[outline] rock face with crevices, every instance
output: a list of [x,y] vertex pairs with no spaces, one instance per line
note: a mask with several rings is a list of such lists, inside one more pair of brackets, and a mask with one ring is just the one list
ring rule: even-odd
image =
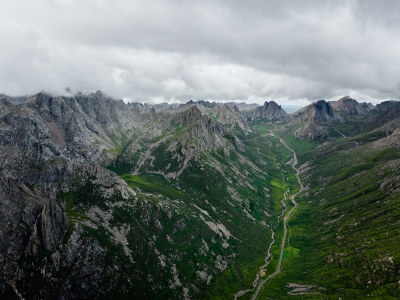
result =
[[284,111],[280,105],[279,105],[274,101],[266,101],[263,106],[258,107],[253,110],[246,112],[247,119],[251,121],[259,120],[264,119],[272,121],[285,120],[289,119],[289,115]]
[[335,119],[334,112],[330,103],[325,101],[326,100],[318,100],[297,113],[296,114],[297,119],[304,122],[325,122],[329,123],[334,121]]
[[[226,228],[220,219],[210,215],[192,225],[190,210],[198,211],[190,202],[181,204],[183,211],[176,211],[174,197],[182,197],[183,192],[166,188],[167,194],[137,193],[117,173],[121,172],[143,174],[163,174],[165,178],[177,180],[185,176],[188,169],[200,164],[200,154],[217,150],[245,152],[246,148],[237,135],[248,135],[250,129],[238,108],[209,102],[191,103],[183,107],[173,106],[157,110],[152,106],[133,103],[127,104],[98,92],[90,94],[78,94],[72,97],[55,96],[44,93],[21,98],[1,97],[0,102],[0,295],[18,295],[27,299],[98,299],[114,295],[121,298],[152,297],[167,290],[178,298],[199,294],[199,286],[210,285],[210,279],[221,272],[220,261],[226,262],[233,257],[233,248],[229,248],[230,236],[222,236],[220,242],[214,241],[214,233],[203,237],[206,244],[209,258],[198,267],[202,275],[189,285],[181,260],[190,261],[194,255],[206,250],[181,247],[171,250],[160,248],[155,244],[158,239],[171,244],[173,234],[190,228],[191,236],[197,236],[209,227],[206,222],[220,224],[221,228]],[[222,246],[229,254],[222,255],[216,250]],[[208,201],[206,197],[197,192],[198,201]],[[148,282],[164,282],[157,285]]]
[[[78,192],[87,185],[87,180],[91,178],[99,196],[110,199],[116,195],[122,199],[129,199],[135,196],[135,192],[114,173],[99,164],[110,159],[102,151],[115,147],[109,136],[120,136],[120,130],[128,129],[144,120],[134,105],[126,105],[98,93],[88,95],[78,95],[72,98],[56,97],[41,93],[14,104],[3,98],[0,101],[0,268],[0,295],[14,289],[29,299],[50,299],[58,296],[58,286],[66,291],[79,278],[87,278],[79,285],[64,294],[62,298],[68,299],[84,295],[82,288],[86,281],[91,291],[87,290],[87,297],[98,295],[96,289],[101,290],[98,271],[97,263],[90,269],[83,260],[91,261],[104,256],[104,250],[95,241],[82,237],[83,232],[74,222],[69,220],[65,205],[60,196],[64,192]],[[65,240],[68,230],[73,231],[73,235],[79,242],[73,243],[69,240]],[[65,270],[75,266],[80,271],[73,275]],[[39,264],[38,259],[43,257],[43,253],[48,253]],[[91,245],[92,251],[85,250]],[[60,262],[60,257],[64,257],[65,261]],[[111,289],[113,285],[108,285],[107,290]],[[40,287],[40,292],[33,292]]]
[[239,108],[236,106],[231,106],[227,104],[223,104],[220,109],[218,113],[218,117],[217,121],[222,124],[230,124],[233,129],[236,126],[242,130],[243,132],[248,133],[250,132],[247,122],[245,118],[240,112]]
[[25,185],[19,185],[17,181],[3,170],[0,177],[0,263],[2,274],[0,281],[0,291],[5,291],[8,284],[14,284],[26,276],[25,271],[19,263],[22,260],[28,255],[36,255],[44,251],[48,251],[54,249],[62,240],[68,228],[68,221],[66,213],[61,204],[53,199],[49,199],[41,194],[39,190],[30,188]]
[[294,134],[295,137],[301,140],[309,139],[312,140],[320,138],[324,139],[327,135],[327,131],[323,128],[319,126],[314,123],[307,123],[307,124],[300,128],[295,131]]
[[374,108],[374,106],[370,103],[360,103],[356,101],[358,100],[353,99],[348,96],[344,96],[346,97],[343,97],[337,101],[330,102],[331,107],[332,107],[334,112],[348,114],[346,115],[359,116],[363,116],[367,115],[370,110]]

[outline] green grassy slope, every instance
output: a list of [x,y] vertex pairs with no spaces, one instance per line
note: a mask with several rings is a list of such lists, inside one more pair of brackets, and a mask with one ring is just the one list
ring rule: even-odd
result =
[[[345,299],[364,298],[368,296],[380,297],[386,299],[400,297],[399,277],[400,273],[400,187],[400,150],[392,147],[380,147],[373,141],[381,138],[380,134],[355,136],[351,139],[341,139],[331,140],[323,146],[299,153],[300,164],[304,164],[302,178],[308,189],[298,199],[300,206],[290,220],[290,238],[287,245],[287,258],[284,262],[282,272],[264,287],[260,299],[277,299],[292,298],[294,294],[299,298],[340,298]],[[288,139],[288,143],[300,151],[302,142]]]
[[[245,145],[246,151],[238,151],[233,147],[211,149],[199,152],[198,156],[191,159],[179,177],[173,178],[158,174],[167,168],[176,171],[182,166],[180,159],[173,152],[169,152],[168,145],[179,139],[185,129],[179,128],[159,143],[155,144],[159,139],[147,142],[154,145],[151,152],[154,160],[145,162],[138,175],[126,174],[127,164],[109,166],[138,194],[134,199],[121,201],[118,196],[108,199],[102,198],[97,191],[100,187],[89,180],[74,193],[62,194],[72,225],[80,225],[88,237],[96,239],[107,251],[106,264],[118,264],[122,274],[115,292],[118,298],[145,296],[153,298],[183,298],[186,293],[196,298],[231,299],[235,293],[250,286],[264,261],[271,238],[271,228],[276,225],[277,217],[283,209],[281,200],[286,189],[295,187],[296,181],[292,168],[287,164],[292,154],[272,136],[265,135],[272,127],[267,124],[260,124],[247,136],[239,131],[235,132]],[[125,159],[131,155],[123,150],[119,155]],[[123,244],[115,239],[122,234],[125,238]]]
[[[283,233],[282,217],[279,223],[277,217],[292,207],[288,200],[282,205],[285,190],[291,196],[300,189],[290,162],[294,155],[279,141],[278,135],[298,154],[301,177],[306,190],[295,199],[300,204],[290,219],[281,272],[263,287],[259,298],[281,299],[288,298],[330,298],[399,297],[400,260],[399,185],[400,154],[398,149],[388,146],[376,146],[375,141],[384,138],[385,133],[377,131],[359,135],[356,122],[349,124],[336,124],[328,130],[333,134],[323,140],[295,140],[293,133],[302,123],[289,123],[282,126],[259,121],[251,124],[251,133],[246,135],[239,130],[232,130],[221,138],[224,145],[200,150],[201,138],[188,134],[194,128],[186,122],[175,124],[160,136],[141,139],[138,148],[134,148],[136,136],[125,138],[110,169],[117,173],[138,195],[122,202],[120,197],[105,199],[99,196],[98,187],[89,180],[84,187],[73,193],[62,195],[73,227],[81,226],[88,237],[96,239],[107,250],[106,265],[117,264],[121,271],[118,285],[115,291],[117,297],[184,298],[186,294],[195,298],[230,299],[240,290],[249,289],[265,259],[271,241],[272,227],[275,233],[275,242],[271,248],[272,259],[261,278],[265,278],[276,270]],[[204,139],[215,138],[216,127],[211,127],[202,132]],[[234,135],[243,143],[243,147],[236,145]],[[336,129],[351,137],[341,138]],[[249,299],[252,293],[247,293],[240,299]],[[122,234],[125,238],[122,242],[115,239]],[[66,239],[73,233],[70,227]],[[364,119],[359,124],[367,125]],[[103,225],[101,218],[108,220]]]

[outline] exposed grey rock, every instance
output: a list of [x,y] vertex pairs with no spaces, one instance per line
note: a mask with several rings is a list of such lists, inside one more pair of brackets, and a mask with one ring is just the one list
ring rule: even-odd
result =
[[186,104],[180,106],[182,107],[186,107],[190,106],[194,104],[203,106],[207,108],[213,108],[217,106],[218,104],[214,102],[211,102],[213,103],[207,101],[201,100],[195,101],[191,100],[186,103]]
[[47,200],[41,196],[39,191],[25,186],[18,186],[14,179],[3,174],[0,178],[0,265],[1,274],[0,272],[0,294],[5,291],[8,285],[14,285],[18,280],[26,275],[20,268],[19,262],[24,256],[38,254],[40,251],[52,249],[61,242],[68,227],[68,223],[65,211],[62,208],[55,200]]
[[186,138],[192,139],[192,138],[196,139],[201,150],[209,149],[213,148],[217,148],[225,145],[225,142],[223,138],[224,134],[223,128],[218,124],[213,122],[210,118],[206,116],[202,116],[196,123],[192,124],[185,135]]
[[327,122],[329,123],[334,121],[335,119],[334,113],[331,104],[327,102],[324,100],[318,100],[318,101],[311,104],[302,110],[295,114],[296,119],[297,119],[304,122]]
[[303,140],[305,139],[309,139],[313,140],[317,138],[324,138],[327,136],[327,132],[321,127],[312,122],[306,124],[302,127],[296,130],[294,134],[296,138]]
[[[132,204],[136,194],[118,175],[103,167],[117,158],[121,148],[137,151],[148,148],[150,157],[165,129],[178,124],[184,129],[176,140],[176,144],[170,142],[170,150],[179,163],[179,169],[171,173],[177,178],[189,164],[191,159],[199,156],[200,151],[222,148],[227,151],[234,148],[245,152],[244,144],[230,130],[249,131],[247,124],[237,108],[204,103],[189,106],[182,112],[165,109],[159,112],[152,105],[128,104],[110,98],[100,92],[86,95],[79,94],[72,97],[61,97],[40,93],[16,105],[5,99],[1,99],[0,132],[0,295],[11,289],[28,299],[91,299],[113,294],[119,283],[118,279],[125,267],[124,261],[116,256],[109,257],[109,247],[113,249],[113,255],[128,255],[131,268],[137,263],[135,256],[129,252],[136,248],[127,246],[127,237],[131,230],[129,226],[119,228],[110,224],[114,238],[122,247],[122,252],[116,249],[118,245],[105,246],[89,234],[87,230],[101,230],[101,219],[95,216],[91,219],[68,217],[61,196],[67,194],[74,198],[74,209],[88,209],[94,205],[100,207],[102,211],[113,208],[127,210]],[[120,294],[134,293],[136,282],[124,283],[128,286],[118,287]],[[142,226],[149,226],[149,207],[147,203],[144,207]],[[144,241],[138,241],[136,256],[143,257],[150,254],[143,250]],[[139,270],[129,270],[139,279],[144,277]],[[153,237],[149,237],[150,248],[153,242]],[[214,119],[219,112],[220,121]],[[102,238],[108,242],[106,233]],[[135,140],[129,140],[136,134]],[[165,259],[166,266],[170,263]]]
[[369,103],[370,104],[364,103],[359,103],[354,99],[353,99],[348,96],[342,98],[337,101],[330,102],[331,107],[332,107],[334,112],[348,114],[354,116],[363,116],[367,115],[370,110],[372,109],[373,105]]
[[227,104],[234,107],[236,106],[241,111],[247,111],[252,110],[258,107],[258,105],[254,103],[251,103],[249,104],[245,102],[228,102]]
[[[199,287],[207,285],[211,278],[217,278],[232,262],[236,245],[228,240],[236,239],[230,223],[218,221],[217,217],[225,213],[198,193],[199,198],[190,203],[174,198],[179,193],[153,194],[144,191],[137,195],[116,173],[106,169],[125,162],[132,163],[126,169],[114,169],[122,173],[144,173],[161,174],[174,185],[186,181],[184,170],[199,170],[203,178],[192,178],[202,185],[206,173],[219,172],[223,186],[228,183],[227,191],[241,207],[249,220],[254,221],[248,200],[236,191],[235,184],[257,191],[249,175],[256,174],[263,178],[269,175],[260,167],[264,162],[254,162],[244,154],[247,150],[241,139],[250,129],[238,106],[204,101],[190,101],[184,105],[153,105],[133,103],[127,104],[97,92],[90,94],[78,94],[72,97],[61,97],[40,93],[17,103],[5,97],[0,100],[0,296],[8,289],[14,290],[27,299],[93,299],[121,295],[126,298],[153,298],[161,289],[165,296],[168,283],[172,281],[171,296],[175,298],[199,295]],[[329,103],[317,102],[297,119],[291,118],[273,101],[253,111],[255,119],[282,120],[298,124],[298,120],[305,122],[295,134],[298,139],[326,138],[331,120],[336,120]],[[365,110],[371,118],[385,116],[395,122],[396,105],[392,103],[382,105],[371,113],[367,104],[354,105],[353,99],[341,99],[336,106],[338,112]],[[192,206],[197,207],[204,219],[197,223],[199,233],[192,228]],[[385,147],[398,146],[398,131],[382,140]],[[180,242],[175,233],[183,234],[188,239],[180,246],[163,249],[159,246]],[[198,276],[188,279],[182,264],[191,267]],[[381,188],[396,190],[396,181],[384,183]],[[205,255],[207,262],[191,260],[188,256]],[[203,230],[215,231],[211,238],[201,236]],[[200,237],[204,244],[199,249],[191,250]],[[205,180],[205,190],[213,187]],[[235,163],[229,162],[229,157],[235,157]]]
[[236,135],[233,135],[234,144],[236,149],[241,152],[244,152],[246,149],[245,145],[240,140]]
[[[123,199],[129,199],[135,196],[134,192],[114,173],[100,166],[102,150],[115,147],[110,137],[119,135],[121,129],[127,129],[144,122],[136,107],[113,100],[99,93],[66,98],[40,93],[15,106],[5,99],[0,100],[1,111],[0,120],[0,295],[11,287],[18,290],[21,295],[29,299],[50,299],[95,298],[102,294],[102,283],[108,271],[104,271],[99,258],[104,256],[104,250],[100,249],[96,241],[89,242],[86,237],[77,241],[69,240],[67,244],[63,244],[65,234],[70,224],[64,207],[58,197],[60,191],[72,191],[85,183],[84,179],[90,175],[94,185],[99,186],[99,195],[105,198],[117,196]],[[40,262],[36,260],[47,251],[52,252],[51,258]]]
[[11,112],[12,110],[13,105],[8,101],[4,98],[0,98],[0,118],[1,118],[5,116]]
[[30,240],[29,244],[30,253],[37,254],[43,250],[50,250],[54,248],[61,242],[68,227],[68,220],[65,212],[55,200],[51,200],[49,203],[44,206],[42,211],[36,220]]
[[273,101],[269,101],[271,102],[266,101],[263,106],[260,106],[246,113],[247,119],[253,121],[257,120],[264,119],[272,121],[285,120],[289,118],[289,116],[282,108],[282,107],[275,102]]
[[376,105],[376,110],[380,112],[386,112],[392,110],[392,109],[397,110],[399,109],[400,105],[400,101],[394,100],[390,100],[388,101],[384,101],[379,104]]
[[381,150],[394,147],[398,149],[400,149],[400,128],[398,128],[389,135],[383,138],[376,141],[372,144],[372,148],[376,150]]
[[222,124],[230,124],[233,129],[235,126],[239,127],[242,131],[246,133],[250,132],[246,119],[244,118],[237,107],[238,106],[230,106],[227,104],[223,104],[225,105],[222,105],[218,113],[218,121]]

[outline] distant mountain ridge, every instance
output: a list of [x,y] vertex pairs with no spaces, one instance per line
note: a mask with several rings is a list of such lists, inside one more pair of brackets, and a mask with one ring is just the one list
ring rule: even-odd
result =
[[370,103],[359,103],[354,99],[353,99],[348,96],[346,96],[336,101],[331,102],[331,105],[334,111],[339,112],[343,112],[348,114],[362,116],[362,115],[366,115],[370,110],[374,108],[374,106]]

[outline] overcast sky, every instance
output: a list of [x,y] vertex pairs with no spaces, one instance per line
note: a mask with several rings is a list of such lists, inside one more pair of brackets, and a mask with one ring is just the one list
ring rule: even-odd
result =
[[228,1],[140,0],[0,0],[0,92],[12,95],[32,94],[42,90],[62,95],[68,86],[73,93],[80,91],[101,90],[112,96],[140,101],[186,101],[190,99],[239,100],[261,103],[266,100],[276,100],[282,104],[302,104],[318,99],[335,99],[347,94],[361,101],[378,101],[400,97],[400,1],[299,1]]

